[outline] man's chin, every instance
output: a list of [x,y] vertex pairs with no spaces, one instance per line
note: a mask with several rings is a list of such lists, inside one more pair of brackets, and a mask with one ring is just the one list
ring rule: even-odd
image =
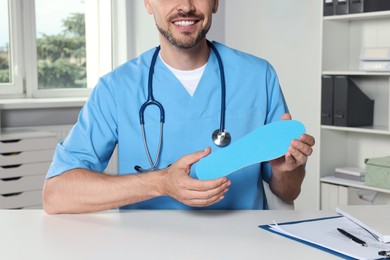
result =
[[177,38],[174,39],[174,41],[170,41],[172,45],[178,48],[187,49],[191,49],[195,47],[202,41],[204,37],[199,37],[195,39],[193,37],[189,36],[185,37]]

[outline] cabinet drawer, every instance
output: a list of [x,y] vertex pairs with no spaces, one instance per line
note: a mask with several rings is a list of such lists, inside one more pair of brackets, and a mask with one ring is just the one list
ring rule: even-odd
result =
[[19,164],[10,165],[4,166],[0,166],[0,179],[18,177],[24,176],[39,175],[46,174],[51,163],[49,162],[41,162],[41,163]]
[[28,191],[37,190],[41,190],[43,186],[45,178],[45,175],[37,175],[33,176],[29,176],[16,178],[3,179],[0,179],[0,194],[7,194],[11,193]]
[[29,207],[42,204],[42,192],[41,190],[37,190],[35,191],[22,192],[16,193],[12,193],[4,195],[0,195],[0,208],[3,209],[12,209]]
[[390,204],[390,194],[386,193],[379,192],[371,190],[360,189],[351,187],[349,187],[348,190],[348,199],[347,204],[350,205],[381,205]]
[[28,163],[47,162],[52,160],[54,152],[54,148],[50,150],[32,151],[21,152],[5,153],[0,153],[0,166],[4,166],[11,165]]
[[26,206],[20,209],[43,209],[43,205],[41,204],[37,204],[39,205],[27,206]]
[[50,149],[54,149],[57,143],[57,139],[54,137],[46,137],[44,138],[40,138],[22,139],[4,140],[0,140],[0,153],[6,153],[17,152],[30,151],[41,150]]
[[390,204],[390,193],[380,192],[372,190],[367,189],[363,189],[334,184],[322,183],[321,186],[321,210],[335,210],[338,205],[383,205]]

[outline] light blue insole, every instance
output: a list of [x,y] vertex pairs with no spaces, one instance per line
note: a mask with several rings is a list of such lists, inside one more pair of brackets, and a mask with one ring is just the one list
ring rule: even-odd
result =
[[209,180],[214,179],[228,175],[238,170],[247,166],[277,158],[285,154],[293,139],[300,139],[300,136],[305,133],[305,127],[299,121],[293,120],[279,120],[258,128],[226,147],[217,151],[212,153],[195,164],[194,167],[195,172],[198,178],[202,180]]

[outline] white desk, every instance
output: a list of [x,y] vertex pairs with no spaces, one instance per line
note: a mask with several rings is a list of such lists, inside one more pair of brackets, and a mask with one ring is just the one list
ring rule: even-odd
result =
[[258,259],[337,259],[335,256],[303,244],[258,228],[258,225],[272,223],[272,221],[283,222],[336,215],[332,212],[309,211],[120,211],[109,211],[100,213],[76,215],[47,215],[41,210],[26,210],[14,211],[0,210],[0,259],[14,260],[35,259],[65,259],[69,260],[80,259],[188,259],[237,259],[241,260]]

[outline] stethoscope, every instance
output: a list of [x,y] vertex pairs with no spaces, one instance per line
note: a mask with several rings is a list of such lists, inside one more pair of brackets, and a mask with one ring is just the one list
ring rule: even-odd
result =
[[[142,135],[143,142],[148,160],[152,168],[144,169],[137,165],[133,168],[139,172],[145,172],[158,170],[157,165],[160,157],[162,144],[163,134],[163,127],[165,119],[165,112],[163,107],[161,103],[156,100],[153,95],[153,80],[154,70],[157,58],[160,50],[160,46],[157,46],[152,58],[150,67],[149,71],[148,84],[148,96],[146,102],[141,105],[139,112],[139,116]],[[231,141],[231,136],[229,132],[225,130],[225,121],[226,99],[226,88],[224,70],[221,57],[219,53],[213,44],[209,41],[207,41],[208,46],[213,50],[216,56],[218,63],[220,72],[221,84],[221,109],[220,128],[215,130],[212,134],[212,140],[214,144],[220,147],[224,147],[228,145]],[[145,130],[145,124],[144,115],[146,108],[151,105],[155,105],[159,109],[160,115],[160,131],[159,142],[156,154],[155,160],[153,161],[148,147],[146,135]]]

